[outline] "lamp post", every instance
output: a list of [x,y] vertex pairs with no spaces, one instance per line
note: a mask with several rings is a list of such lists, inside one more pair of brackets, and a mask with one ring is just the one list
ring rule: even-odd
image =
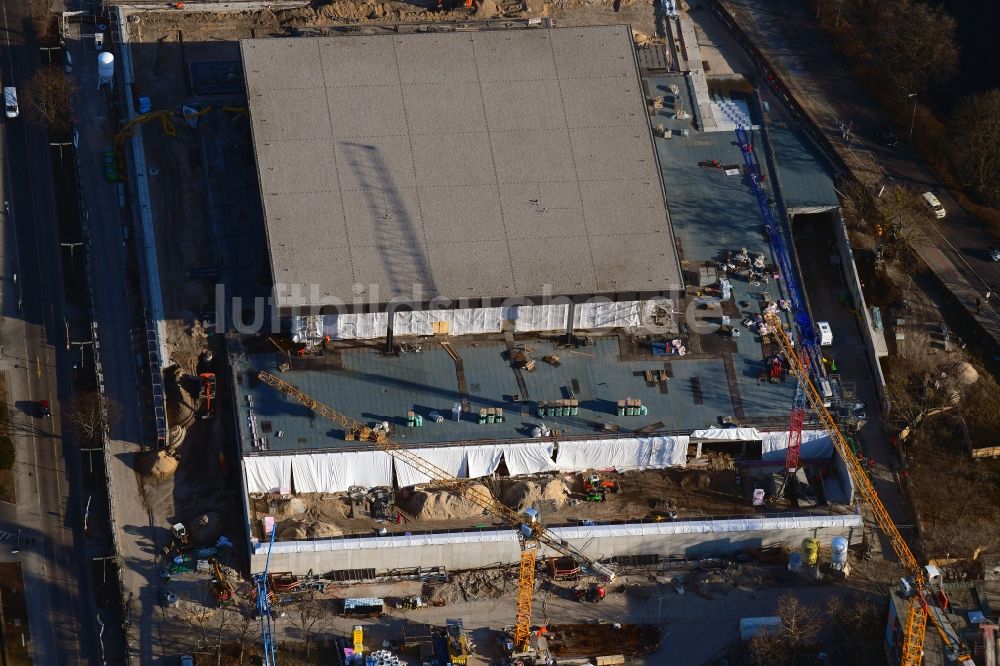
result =
[[913,103],[911,119],[911,124],[909,132],[909,137],[908,142],[912,144],[912,139],[915,123],[915,118],[917,99],[917,93],[911,93],[906,96],[912,99]]

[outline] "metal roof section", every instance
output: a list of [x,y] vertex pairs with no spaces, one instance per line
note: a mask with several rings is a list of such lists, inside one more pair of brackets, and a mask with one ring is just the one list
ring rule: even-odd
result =
[[791,215],[820,212],[841,207],[834,186],[833,174],[828,161],[802,133],[791,128],[768,125],[768,133],[775,151],[778,174],[780,178],[782,195],[787,209]]
[[274,283],[319,286],[298,299],[278,292],[278,307],[353,301],[359,295],[376,304],[412,295],[414,283],[422,285],[423,297],[503,299],[516,296],[654,293],[678,288],[682,281],[629,29],[625,26],[425,34],[244,40],[241,45]]

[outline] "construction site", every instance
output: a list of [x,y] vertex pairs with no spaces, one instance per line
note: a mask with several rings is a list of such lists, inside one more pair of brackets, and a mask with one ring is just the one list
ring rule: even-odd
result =
[[[962,661],[977,627],[959,624],[934,597],[945,583],[920,566],[877,496],[887,482],[873,474],[862,440],[879,430],[884,384],[856,380],[886,354],[885,337],[863,299],[830,170],[807,137],[772,108],[776,100],[749,78],[708,10],[634,4],[497,4],[489,0],[466,7],[347,3],[226,13],[119,8],[116,30],[130,84],[125,94],[132,118],[116,141],[121,167],[149,199],[135,244],[161,302],[149,343],[163,372],[159,454],[146,460],[144,490],[152,512],[171,527],[161,604],[188,618],[214,602],[251,604],[261,620],[264,662],[275,649],[273,618],[305,599],[340,617],[335,655],[365,653],[385,664],[427,660],[583,663],[594,656],[635,660],[662,652],[661,606],[691,590],[703,599],[806,580],[845,581],[877,552],[895,553],[910,589],[894,601],[899,653],[912,656],[923,644],[928,614],[939,629],[926,642]],[[436,628],[410,622],[425,608],[470,604],[485,598],[512,605],[499,648],[451,619]],[[859,324],[837,329],[835,356],[816,313],[824,271],[847,284]],[[570,614],[608,598],[627,621],[595,637],[595,625],[532,621],[533,593]],[[819,229],[830,237],[802,248],[792,228]],[[228,473],[240,483],[237,492],[214,481]],[[372,628],[358,618],[397,616]]]

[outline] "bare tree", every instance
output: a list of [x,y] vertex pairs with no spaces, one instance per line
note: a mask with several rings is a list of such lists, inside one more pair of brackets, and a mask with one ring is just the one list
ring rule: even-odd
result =
[[848,602],[838,596],[829,599],[826,605],[826,616],[830,618],[834,635],[834,649],[840,652],[844,663],[857,664],[874,663],[884,658],[882,643],[884,632],[884,619],[882,610],[869,598],[856,598]]
[[301,602],[296,610],[289,614],[291,624],[298,629],[305,644],[305,657],[308,659],[312,643],[316,635],[329,627],[331,615],[330,610],[321,602],[311,600]]
[[989,91],[965,97],[957,106],[950,124],[952,139],[952,164],[965,185],[972,188],[990,206],[1000,206],[1000,181],[996,176],[1000,168],[1000,87]]
[[239,648],[238,664],[242,665],[247,655],[247,648],[250,644],[259,642],[259,623],[249,613],[241,612],[234,626],[233,637]]
[[104,431],[105,425],[110,428],[116,424],[120,418],[121,414],[118,404],[114,400],[103,398],[98,392],[87,392],[75,395],[66,403],[65,414],[67,419],[70,423],[74,435],[80,443],[88,445],[98,443]]
[[903,93],[907,94],[925,91],[935,83],[947,80],[957,71],[959,54],[955,33],[957,24],[954,18],[940,7],[932,6],[919,0],[885,0],[878,4],[872,27],[871,49],[881,64],[883,71],[897,83]]
[[57,42],[58,32],[59,32],[57,15],[52,10],[50,4],[50,0],[31,0],[29,9],[31,25],[34,31],[36,38],[40,45],[47,46]]
[[78,84],[57,65],[47,65],[38,69],[25,85],[22,94],[24,111],[29,120],[45,127],[52,132],[61,133],[68,132],[72,125],[73,118],[72,113],[71,100],[78,90]]
[[815,644],[823,625],[822,617],[815,608],[804,605],[798,598],[791,594],[784,594],[779,598],[776,614],[780,619],[780,623],[773,631],[756,636],[747,643],[750,656],[754,663],[771,666],[781,666],[794,663],[798,656],[808,652]]

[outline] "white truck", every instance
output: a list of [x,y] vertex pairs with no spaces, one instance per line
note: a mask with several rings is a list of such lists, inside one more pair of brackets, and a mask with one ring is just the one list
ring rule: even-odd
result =
[[19,117],[19,108],[17,98],[17,92],[15,87],[11,86],[4,87],[4,99],[5,113],[7,118],[12,119]]

